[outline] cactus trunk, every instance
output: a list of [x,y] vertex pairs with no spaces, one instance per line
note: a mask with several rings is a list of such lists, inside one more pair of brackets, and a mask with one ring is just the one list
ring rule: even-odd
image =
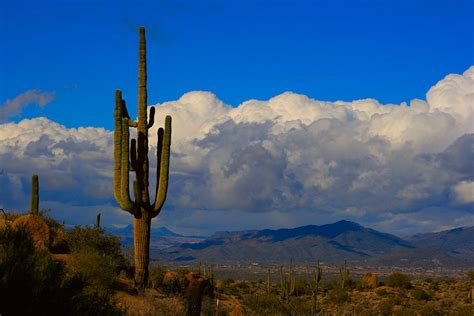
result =
[[30,205],[30,212],[35,215],[39,215],[39,182],[38,175],[34,174],[33,173],[32,180],[32,189]]
[[133,222],[134,226],[134,254],[135,276],[135,280],[136,284],[141,284],[146,285],[148,278],[149,252],[150,237],[151,225],[151,217],[147,216],[143,216],[140,218],[134,218]]

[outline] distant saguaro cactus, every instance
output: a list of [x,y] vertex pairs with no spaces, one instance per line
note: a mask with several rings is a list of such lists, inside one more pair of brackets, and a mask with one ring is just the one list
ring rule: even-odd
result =
[[34,215],[38,215],[39,213],[39,178],[37,174],[33,174],[32,177],[32,188],[30,206],[30,213]]
[[291,258],[288,270],[288,275],[284,274],[283,270],[283,266],[280,267],[280,295],[282,299],[288,303],[289,303],[290,299],[290,297],[294,295],[295,294],[296,286],[296,282],[295,271],[293,267],[292,260]]
[[314,315],[317,305],[317,297],[322,277],[322,269],[320,266],[319,260],[315,269],[312,273],[313,279],[314,280],[310,281],[312,294],[312,298],[311,315]]
[[99,228],[100,228],[101,213],[97,213],[96,218],[96,227]]
[[[159,128],[157,134],[158,138],[157,145],[157,180],[155,201],[151,202],[149,192],[148,130],[153,126],[155,110],[152,106],[150,112],[150,121],[147,120],[147,88],[145,28],[140,26],[139,33],[138,95],[138,121],[134,121],[129,117],[125,102],[122,98],[122,94],[120,90],[115,91],[114,132],[114,196],[121,208],[133,215],[134,231],[134,248],[135,282],[141,289],[146,285],[148,278],[149,251],[151,219],[159,214],[166,198],[168,185],[169,164],[171,137],[171,116],[166,116],[165,121],[165,128]],[[129,170],[135,171],[136,179],[133,183],[134,201],[130,198],[129,185]],[[132,139],[129,144],[129,127],[137,128],[137,139]]]
[[340,280],[341,286],[344,290],[345,289],[348,283],[349,279],[349,270],[347,267],[347,262],[345,259],[344,264],[344,266],[339,269],[340,275]]

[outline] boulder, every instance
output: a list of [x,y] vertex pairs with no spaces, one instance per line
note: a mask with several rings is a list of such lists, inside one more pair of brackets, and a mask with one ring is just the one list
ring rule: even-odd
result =
[[177,281],[179,281],[179,276],[176,272],[172,271],[167,271],[164,276],[163,279],[163,285],[167,286],[172,284],[173,283]]
[[244,316],[244,312],[241,306],[242,305],[235,305],[235,306],[231,311],[229,315],[232,316]]
[[42,218],[36,215],[24,215],[18,218],[12,223],[12,227],[16,229],[22,226],[31,236],[37,249],[47,250],[49,246],[49,241],[50,237],[49,228]]

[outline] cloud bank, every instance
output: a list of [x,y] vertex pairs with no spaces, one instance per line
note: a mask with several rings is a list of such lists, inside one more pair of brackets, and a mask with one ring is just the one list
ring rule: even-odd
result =
[[43,107],[54,99],[55,95],[53,92],[42,92],[36,89],[32,89],[22,93],[14,98],[15,99],[5,101],[0,107],[0,123],[6,122],[10,118],[16,116],[21,113],[24,108],[32,104],[36,104],[41,107]]
[[[210,92],[195,91],[185,94],[178,100],[157,105],[157,121],[150,135],[156,135],[156,126],[162,126],[165,115],[173,115],[172,158],[169,196],[159,222],[182,231],[204,233],[219,229],[263,228],[325,223],[345,218],[400,235],[421,231],[435,230],[474,224],[474,209],[472,193],[474,180],[474,66],[460,75],[451,73],[428,91],[426,100],[413,100],[408,104],[381,104],[375,99],[330,102],[314,100],[303,95],[287,92],[265,101],[249,100],[234,108],[225,104]],[[42,200],[47,205],[53,205],[71,223],[93,222],[93,215],[99,209],[105,209],[108,224],[130,222],[129,217],[117,208],[112,195],[112,133],[103,129],[91,128],[70,129],[44,118],[0,125],[0,164],[4,171],[0,176],[0,184],[4,189],[0,195],[0,204],[7,208],[26,208],[29,192],[29,178],[32,172],[40,173]],[[157,142],[152,136],[150,147]]]

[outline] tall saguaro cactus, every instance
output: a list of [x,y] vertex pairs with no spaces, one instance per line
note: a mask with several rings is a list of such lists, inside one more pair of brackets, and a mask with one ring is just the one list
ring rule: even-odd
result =
[[36,215],[40,214],[39,213],[39,179],[37,174],[33,174],[32,177],[32,188],[30,206],[30,213]]
[[[157,145],[157,171],[156,176],[157,182],[155,200],[151,202],[149,191],[148,131],[154,124],[155,109],[151,106],[149,122],[147,118],[147,92],[146,51],[145,28],[140,26],[139,33],[138,95],[138,121],[134,121],[129,117],[125,102],[122,98],[122,94],[120,90],[115,91],[114,132],[114,196],[120,207],[133,215],[134,231],[134,247],[135,281],[137,285],[142,288],[146,285],[148,278],[149,252],[151,219],[159,214],[166,198],[168,185],[169,164],[171,137],[171,117],[167,116],[165,120],[165,128],[159,128],[157,134],[158,138]],[[133,183],[134,201],[130,198],[129,185],[129,171],[135,171],[135,179]],[[129,127],[137,129],[137,138],[130,141]]]

